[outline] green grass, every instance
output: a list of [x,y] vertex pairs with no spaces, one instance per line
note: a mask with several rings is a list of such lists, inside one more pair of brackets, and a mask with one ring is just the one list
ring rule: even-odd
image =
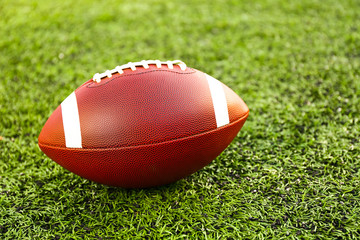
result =
[[[157,0],[141,1],[20,1],[0,0],[0,239],[188,239],[354,239],[360,237],[360,99],[360,2],[327,0],[283,1],[258,0],[254,1]],[[37,146],[37,137],[48,116],[71,91],[98,72],[132,61],[143,59],[178,59],[219,79],[240,95],[250,108],[250,116],[236,139],[216,160],[202,170],[172,185],[157,188],[138,190],[127,190],[108,187],[85,180],[65,170],[45,156]]]

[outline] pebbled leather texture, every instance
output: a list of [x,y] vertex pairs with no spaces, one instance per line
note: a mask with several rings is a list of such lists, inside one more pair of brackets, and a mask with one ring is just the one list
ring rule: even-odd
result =
[[151,65],[149,69],[138,67],[136,71],[128,69],[122,74],[115,74],[110,78],[103,79],[99,84],[90,80],[81,85],[75,92],[77,98],[83,149],[66,148],[61,113],[61,105],[56,109],[44,126],[39,137],[39,145],[42,151],[52,159],[67,169],[83,177],[100,183],[127,188],[135,188],[148,187],[166,184],[183,178],[200,169],[209,163],[225,149],[231,142],[243,125],[248,115],[249,109],[240,97],[222,83],[228,107],[230,123],[220,128],[216,127],[213,104],[205,74],[197,70],[188,68],[184,72],[176,65],[173,70],[163,67],[159,69]]
[[155,144],[115,148],[81,149],[69,149],[60,147],[44,145],[39,143],[41,150],[46,153],[49,157],[62,166],[72,172],[80,176],[91,180],[103,184],[125,188],[142,188],[158,186],[171,183],[190,175],[207,165],[221,153],[231,142],[243,125],[248,115],[226,126],[211,131],[188,137]]

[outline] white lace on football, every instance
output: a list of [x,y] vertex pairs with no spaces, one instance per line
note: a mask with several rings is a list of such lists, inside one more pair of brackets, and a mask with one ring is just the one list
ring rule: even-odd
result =
[[124,69],[130,69],[135,72],[137,66],[138,67],[143,67],[148,70],[150,64],[151,65],[156,65],[157,69],[162,67],[162,65],[168,65],[166,66],[170,69],[174,69],[173,65],[178,65],[182,71],[186,71],[186,64],[180,60],[168,61],[163,62],[159,60],[143,60],[139,62],[130,62],[126,64],[119,66],[118,66],[111,70],[108,70],[103,73],[96,73],[93,77],[93,81],[100,83],[102,79],[106,77],[110,78],[113,74],[117,73],[122,74]]

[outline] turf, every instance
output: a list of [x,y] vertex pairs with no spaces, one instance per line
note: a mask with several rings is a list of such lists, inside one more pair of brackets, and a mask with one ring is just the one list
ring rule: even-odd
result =
[[[141,1],[19,1],[1,0],[0,6],[0,239],[257,239],[355,239],[360,237],[360,196],[359,192],[360,144],[360,2],[327,0],[281,1],[258,0],[254,1],[157,0]],[[143,59],[178,59],[219,79],[241,96],[250,108],[250,115],[244,127],[230,146],[208,166],[189,177],[168,186],[148,189],[128,190],[108,187],[85,180],[65,170],[45,156],[37,146],[37,137],[48,116],[72,90],[96,73],[129,62]]]

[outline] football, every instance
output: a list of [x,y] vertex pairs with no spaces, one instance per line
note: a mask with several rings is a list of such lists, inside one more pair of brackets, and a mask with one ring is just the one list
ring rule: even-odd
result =
[[173,61],[145,60],[138,62],[131,62],[100,74],[96,74],[73,92],[59,105],[46,122],[38,138],[39,147],[46,155],[66,169],[84,178],[107,185],[125,188],[144,188],[169,184],[192,174],[207,165],[214,159],[230,144],[242,127],[248,117],[249,109],[242,99],[232,90],[216,79],[198,70],[186,66],[184,62],[177,60]]

